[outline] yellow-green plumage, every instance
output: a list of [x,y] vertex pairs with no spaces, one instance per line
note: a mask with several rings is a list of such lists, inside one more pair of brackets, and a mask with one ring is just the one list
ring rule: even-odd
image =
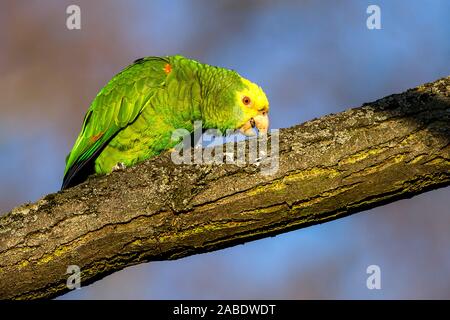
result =
[[249,113],[236,102],[236,93],[250,86],[236,72],[199,63],[181,56],[151,57],[140,59],[115,76],[97,95],[86,114],[81,131],[67,159],[62,189],[82,182],[89,174],[96,173],[102,174],[111,172],[115,164],[122,163],[128,167],[158,154],[174,146],[178,141],[171,141],[171,135],[174,129],[183,128],[191,132],[194,120],[202,120],[203,128],[236,129],[248,120]]

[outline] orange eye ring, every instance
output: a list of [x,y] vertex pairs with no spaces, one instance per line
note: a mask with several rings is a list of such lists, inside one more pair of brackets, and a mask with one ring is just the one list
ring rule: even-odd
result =
[[244,96],[242,99],[242,103],[245,105],[249,105],[251,104],[251,100],[248,96]]

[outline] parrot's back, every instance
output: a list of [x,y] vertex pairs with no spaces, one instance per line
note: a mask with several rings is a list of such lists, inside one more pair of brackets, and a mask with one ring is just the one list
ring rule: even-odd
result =
[[[167,118],[172,112],[165,112],[167,96],[167,87],[171,85],[168,78],[171,74],[171,57],[162,58],[158,57],[148,57],[137,60],[111,79],[108,83],[96,96],[85,116],[81,131],[70,153],[67,157],[62,190],[80,183],[93,173],[109,173],[116,164],[121,163],[129,166],[162,151],[166,146],[161,142],[159,146],[152,144],[152,140],[167,139],[167,131],[169,126]],[[171,82],[177,82],[176,78]]]

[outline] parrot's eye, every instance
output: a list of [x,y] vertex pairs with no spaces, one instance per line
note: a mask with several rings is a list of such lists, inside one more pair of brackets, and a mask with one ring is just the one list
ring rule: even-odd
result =
[[248,96],[244,96],[242,99],[243,104],[246,105],[250,105],[251,101],[251,100]]

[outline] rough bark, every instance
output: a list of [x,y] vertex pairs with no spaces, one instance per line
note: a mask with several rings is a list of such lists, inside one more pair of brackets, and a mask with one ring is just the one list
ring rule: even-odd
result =
[[450,77],[442,79],[335,115],[331,115],[280,131],[279,148],[279,169],[274,175],[263,175],[260,171],[262,165],[175,165],[167,153],[137,166],[107,176],[93,177],[83,184],[65,191],[48,195],[35,203],[20,206],[0,218],[0,298],[16,298],[25,299],[57,296],[66,292],[67,269],[68,265],[78,265],[81,269],[82,286],[128,266],[146,261],[172,259],[226,247],[335,219],[450,184]]

